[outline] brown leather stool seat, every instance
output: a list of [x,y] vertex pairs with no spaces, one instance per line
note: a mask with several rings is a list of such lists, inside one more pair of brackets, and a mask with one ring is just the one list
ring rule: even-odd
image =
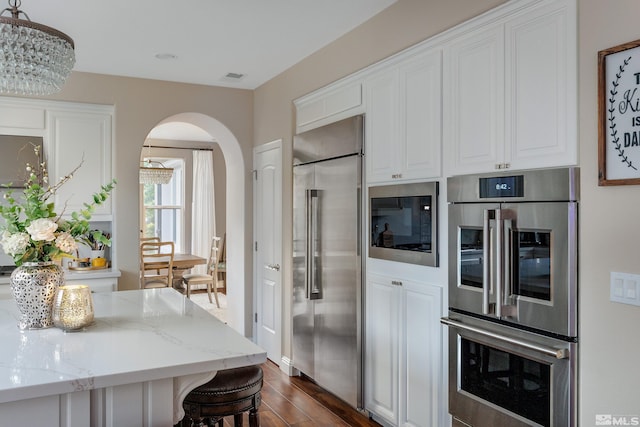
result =
[[223,417],[233,415],[235,427],[239,427],[243,425],[242,415],[245,411],[249,411],[249,421],[250,427],[259,427],[258,408],[261,401],[260,393],[263,383],[263,372],[259,365],[218,371],[216,375],[211,381],[192,390],[185,398],[183,405],[186,414],[182,422],[182,426],[200,425],[213,426],[217,421],[219,426],[223,427]]

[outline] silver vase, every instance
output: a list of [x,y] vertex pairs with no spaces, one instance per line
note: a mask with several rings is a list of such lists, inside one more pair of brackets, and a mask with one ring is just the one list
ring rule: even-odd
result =
[[11,276],[11,289],[21,315],[18,325],[19,329],[41,329],[53,326],[52,309],[57,288],[64,283],[64,273],[60,266],[50,263],[25,263],[15,269]]

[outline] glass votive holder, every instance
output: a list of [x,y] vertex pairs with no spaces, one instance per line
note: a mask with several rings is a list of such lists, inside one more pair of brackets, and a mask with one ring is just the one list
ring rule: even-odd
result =
[[54,301],[52,313],[53,322],[55,326],[66,331],[73,331],[81,329],[92,323],[94,319],[94,310],[90,287],[87,285],[63,285],[58,288]]

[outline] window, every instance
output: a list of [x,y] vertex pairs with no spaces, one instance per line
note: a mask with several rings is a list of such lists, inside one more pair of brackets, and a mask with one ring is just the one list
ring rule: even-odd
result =
[[176,252],[189,252],[188,248],[185,248],[184,236],[185,220],[185,161],[180,158],[153,158],[154,161],[160,161],[165,167],[174,168],[174,173],[170,182],[166,184],[143,184],[143,204],[144,212],[143,237],[149,237],[157,236],[163,241],[174,241]]

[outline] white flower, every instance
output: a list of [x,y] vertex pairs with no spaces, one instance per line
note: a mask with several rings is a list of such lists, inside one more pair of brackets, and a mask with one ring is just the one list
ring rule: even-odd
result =
[[58,224],[48,219],[44,218],[40,218],[33,221],[26,229],[26,230],[34,241],[45,241],[50,242],[55,240],[55,236],[54,232],[58,229]]
[[67,253],[71,253],[77,249],[77,243],[74,237],[70,233],[64,232],[58,235],[55,241],[55,245],[63,252]]
[[30,243],[30,239],[28,234],[24,233],[16,233],[12,234],[7,231],[4,231],[0,242],[2,246],[5,253],[11,256],[22,253],[26,250]]

